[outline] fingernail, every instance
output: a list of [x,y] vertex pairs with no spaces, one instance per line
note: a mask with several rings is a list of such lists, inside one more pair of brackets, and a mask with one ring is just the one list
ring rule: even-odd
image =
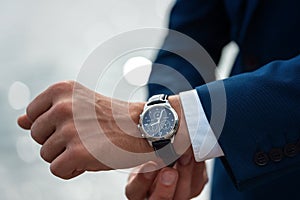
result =
[[182,155],[179,159],[178,161],[180,165],[186,166],[187,165],[191,162],[192,156],[191,154],[185,154],[187,155]]
[[171,171],[167,171],[163,173],[161,177],[161,181],[164,185],[169,186],[173,184],[174,184],[175,180],[176,180],[176,176],[175,172]]
[[152,164],[146,163],[148,164],[146,164],[142,167],[141,171],[146,179],[151,179],[153,178],[155,174],[154,171],[156,170],[156,166],[155,166]]

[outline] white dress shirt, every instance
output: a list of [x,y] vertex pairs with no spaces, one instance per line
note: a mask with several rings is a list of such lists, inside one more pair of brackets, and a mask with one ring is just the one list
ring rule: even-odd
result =
[[191,90],[189,91],[183,92],[179,94],[185,117],[190,138],[195,158],[196,161],[198,162],[218,157],[225,155],[224,154],[213,132],[204,112],[203,108],[196,90]]

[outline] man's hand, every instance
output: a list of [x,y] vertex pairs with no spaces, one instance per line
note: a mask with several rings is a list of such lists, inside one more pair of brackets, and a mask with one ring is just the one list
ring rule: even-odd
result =
[[40,153],[42,158],[51,164],[50,169],[53,174],[64,179],[70,179],[86,171],[93,171],[108,170],[114,168],[126,168],[136,166],[153,159],[154,155],[151,148],[145,139],[141,138],[137,126],[138,118],[143,109],[144,103],[130,103],[105,97],[92,91],[77,83],[73,82],[61,82],[50,87],[34,99],[27,108],[26,114],[18,118],[18,124],[25,129],[31,129],[31,135],[34,140],[42,145]]
[[157,199],[176,199],[181,200],[186,199],[190,199],[199,195],[203,189],[208,180],[206,171],[206,167],[204,162],[195,162],[190,149],[176,162],[175,168],[164,168],[159,171],[150,171],[156,168],[155,163],[151,162],[145,164],[140,167],[138,171],[142,173],[131,173],[129,177],[127,186],[126,187],[126,195],[130,200]]

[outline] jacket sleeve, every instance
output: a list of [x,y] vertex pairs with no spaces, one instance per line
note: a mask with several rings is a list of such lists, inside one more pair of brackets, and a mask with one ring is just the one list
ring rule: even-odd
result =
[[[225,155],[222,159],[226,169],[239,189],[247,188],[263,182],[269,182],[276,178],[300,169],[300,155],[299,151],[300,131],[300,55],[292,59],[285,61],[275,61],[253,72],[231,77],[222,81],[218,81],[205,85],[196,88],[198,94],[204,110],[208,119],[212,120],[215,114],[221,116],[225,113],[212,112],[212,101],[211,96],[220,92],[220,85],[224,86],[226,95],[226,109],[224,126],[220,134],[216,133],[220,145]],[[217,130],[221,124],[215,123],[211,125],[213,130]]]
[[[170,13],[169,28],[184,34],[190,37],[203,46],[213,59],[216,64],[219,60],[222,49],[230,40],[229,20],[222,0],[177,0]],[[154,63],[168,66],[176,70],[188,80],[192,88],[204,84],[204,82],[200,74],[184,59],[179,56],[169,52],[160,50]],[[177,87],[173,85],[173,88],[178,88],[177,91],[170,92],[167,87],[171,84],[175,84],[176,80],[166,72],[160,71],[160,68],[153,67],[149,80],[149,95],[151,96],[158,93],[164,93],[168,94],[173,93],[177,93],[184,90],[191,89],[189,88]],[[162,47],[170,46],[170,41],[174,41],[173,35],[169,32],[166,37]],[[176,41],[179,43],[171,45],[181,46],[180,41]],[[160,83],[161,85],[155,84]]]

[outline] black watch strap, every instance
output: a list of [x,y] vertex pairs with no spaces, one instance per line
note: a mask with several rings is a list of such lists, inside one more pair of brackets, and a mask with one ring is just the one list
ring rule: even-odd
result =
[[[176,153],[172,144],[171,139],[163,139],[153,142],[152,143],[153,149],[154,149],[157,156],[161,158],[166,165],[168,165],[168,167],[172,167],[175,163],[179,156]],[[147,107],[148,106],[149,106],[157,104],[166,103],[168,100],[168,95],[164,94],[157,94],[159,95],[155,95],[148,99]]]
[[153,142],[152,141],[152,145],[156,153],[156,155],[162,159],[164,163],[168,165],[168,167],[173,167],[173,166],[178,158],[179,157],[175,151],[170,139],[163,139],[165,140],[161,140]]
[[155,95],[148,99],[147,107],[148,106],[156,104],[165,103],[167,101],[168,97],[168,95],[162,94],[158,95]]

